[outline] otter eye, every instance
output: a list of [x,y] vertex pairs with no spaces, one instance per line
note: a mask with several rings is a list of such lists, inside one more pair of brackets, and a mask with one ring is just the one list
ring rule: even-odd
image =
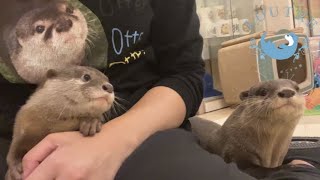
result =
[[35,29],[37,33],[41,34],[43,31],[44,33],[45,27],[46,26],[40,25],[36,26],[36,29]]
[[299,92],[300,89],[299,86],[295,85],[297,86],[294,87],[297,92]]
[[74,8],[72,7],[68,7],[67,6],[66,11],[68,14],[73,14],[74,10]]
[[83,79],[83,81],[87,82],[91,80],[91,76],[87,74],[85,74],[82,79]]
[[258,93],[259,96],[266,96],[268,94],[268,90],[266,89],[261,89]]

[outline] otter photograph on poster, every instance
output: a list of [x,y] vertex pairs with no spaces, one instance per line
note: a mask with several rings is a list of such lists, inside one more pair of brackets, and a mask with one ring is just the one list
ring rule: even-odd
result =
[[77,0],[8,0],[1,4],[0,11],[0,74],[3,80],[13,83],[25,83],[38,84],[45,78],[46,72],[50,69],[57,69],[71,65],[86,65],[101,68],[107,66],[107,56],[108,44],[105,33],[101,24],[97,17],[86,7]]

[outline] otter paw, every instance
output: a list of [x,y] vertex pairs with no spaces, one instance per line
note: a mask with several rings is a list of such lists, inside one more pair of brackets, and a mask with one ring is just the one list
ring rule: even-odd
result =
[[82,120],[80,123],[80,132],[85,136],[92,136],[101,131],[102,123],[100,119],[92,119],[90,120]]
[[22,165],[23,164],[19,163],[15,165],[12,165],[14,166],[8,168],[8,171],[6,176],[6,180],[22,180],[23,171],[22,166]]

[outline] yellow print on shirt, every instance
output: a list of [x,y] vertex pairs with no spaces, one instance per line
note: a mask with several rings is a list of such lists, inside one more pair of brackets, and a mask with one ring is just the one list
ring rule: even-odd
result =
[[114,62],[109,64],[109,68],[115,65],[120,64],[128,64],[132,61],[139,59],[141,57],[147,53],[143,50],[139,51],[130,52],[130,55],[125,57],[123,61]]

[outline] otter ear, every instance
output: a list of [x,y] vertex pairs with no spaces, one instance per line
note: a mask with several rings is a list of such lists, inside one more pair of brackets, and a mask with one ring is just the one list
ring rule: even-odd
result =
[[46,75],[48,79],[53,78],[57,76],[57,71],[52,69],[48,70]]
[[242,101],[248,98],[249,96],[249,91],[243,91],[245,92],[241,92],[240,95],[240,100]]

